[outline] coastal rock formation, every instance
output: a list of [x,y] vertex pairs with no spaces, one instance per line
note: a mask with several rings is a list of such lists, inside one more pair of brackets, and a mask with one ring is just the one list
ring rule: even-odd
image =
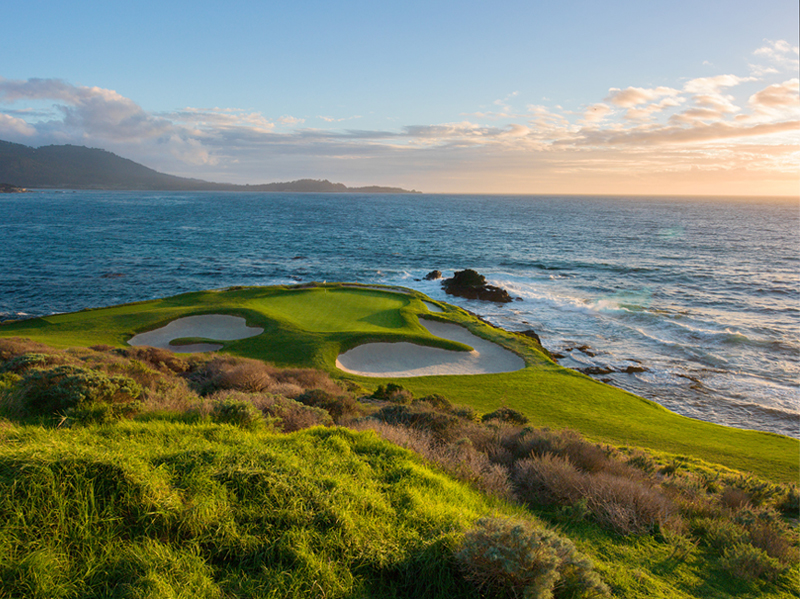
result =
[[442,273],[438,270],[434,270],[425,275],[424,280],[437,280],[442,278]]
[[5,183],[0,183],[0,193],[21,193],[29,191],[24,188]]
[[528,329],[528,330],[519,331],[517,332],[518,334],[532,338],[540,345],[542,344],[541,340],[538,334],[532,329]]
[[443,281],[442,285],[446,293],[468,299],[476,299],[501,303],[507,303],[513,301],[513,298],[509,295],[507,291],[501,288],[487,284],[484,276],[471,269],[464,270],[455,272],[453,277]]

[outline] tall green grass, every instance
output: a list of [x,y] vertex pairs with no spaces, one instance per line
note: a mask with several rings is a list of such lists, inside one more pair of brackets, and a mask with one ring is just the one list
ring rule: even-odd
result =
[[0,597],[142,597],[193,596],[312,597],[392,596],[469,597],[473,595],[450,558],[464,530],[482,514],[510,510],[433,470],[409,453],[366,433],[357,434],[340,429],[312,429],[287,436],[217,424],[193,425],[162,421],[126,422],[107,427],[64,430],[12,426],[3,429],[0,469]]

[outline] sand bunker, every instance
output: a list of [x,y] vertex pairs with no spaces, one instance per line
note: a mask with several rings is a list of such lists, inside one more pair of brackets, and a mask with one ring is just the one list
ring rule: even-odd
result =
[[427,301],[423,300],[423,303],[427,308],[430,312],[439,313],[443,313],[444,311],[441,307],[437,305]]
[[172,345],[171,341],[181,338],[198,337],[223,341],[237,340],[252,337],[263,333],[264,328],[256,327],[247,327],[245,318],[233,316],[232,315],[207,315],[191,316],[177,319],[158,329],[138,334],[131,338],[127,343],[132,346],[151,346],[170,350],[177,353],[190,353],[210,351],[215,351],[222,348],[222,344],[201,343],[186,345]]
[[338,368],[349,373],[372,377],[413,377],[417,376],[483,374],[508,372],[522,369],[526,365],[520,356],[496,344],[476,336],[460,325],[420,319],[421,324],[432,334],[438,337],[463,343],[473,348],[472,352],[461,352],[403,342],[393,343],[370,343],[358,346],[340,355],[335,363]]

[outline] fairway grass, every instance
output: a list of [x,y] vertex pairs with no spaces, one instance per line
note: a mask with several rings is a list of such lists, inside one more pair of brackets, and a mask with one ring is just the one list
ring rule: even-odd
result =
[[[555,364],[534,340],[490,326],[463,310],[447,304],[436,303],[419,292],[352,285],[330,284],[292,287],[251,287],[190,293],[162,299],[0,324],[0,337],[23,337],[58,347],[105,345],[123,348],[134,335],[159,328],[180,317],[207,314],[223,314],[244,317],[248,327],[264,328],[263,334],[240,340],[191,339],[194,343],[219,341],[223,352],[268,361],[280,366],[318,367],[370,390],[388,382],[398,382],[418,396],[437,393],[486,413],[505,405],[526,415],[533,425],[574,429],[592,440],[620,446],[636,446],[755,474],[776,481],[797,482],[800,445],[796,439],[774,434],[725,427],[677,415],[656,404]],[[347,350],[369,342],[407,342],[459,351],[469,351],[468,346],[432,336],[419,322],[420,317],[462,325],[476,335],[499,344],[521,356],[527,365],[520,371],[498,374],[375,379],[346,374],[335,368],[336,357]],[[441,308],[441,313],[430,310],[427,304]]]

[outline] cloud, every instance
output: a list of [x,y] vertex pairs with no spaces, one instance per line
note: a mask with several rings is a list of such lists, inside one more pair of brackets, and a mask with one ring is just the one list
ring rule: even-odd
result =
[[[638,128],[619,131],[584,131],[579,144],[598,146],[623,144],[628,145],[677,144],[694,144],[700,142],[706,142],[773,135],[777,133],[795,132],[800,131],[800,120],[793,121],[740,126],[732,123],[714,123],[708,124],[700,123],[690,127],[674,125],[652,128]],[[693,121],[687,117],[686,122]]]
[[287,125],[292,125],[303,124],[306,120],[302,118],[298,118],[290,116],[283,116],[278,119],[279,123]]
[[633,107],[628,109],[625,114],[625,119],[631,121],[646,121],[651,119],[656,115],[661,113],[667,109],[680,106],[686,99],[679,97],[675,98],[671,97],[667,97],[657,103],[650,104],[642,108]]
[[33,137],[36,133],[36,129],[25,121],[7,114],[0,113],[0,136],[4,139],[11,139],[18,140],[22,138],[28,138]]
[[613,113],[613,109],[603,103],[598,103],[589,107],[584,113],[583,121],[587,123],[596,123],[604,120],[609,115]]
[[765,58],[774,64],[789,70],[797,71],[800,64],[798,57],[800,54],[800,47],[792,45],[785,40],[779,40],[775,41],[765,40],[765,45],[759,48],[753,52],[754,55]]
[[684,91],[689,93],[710,94],[718,94],[723,88],[736,86],[744,82],[756,80],[752,77],[740,77],[733,75],[727,74],[717,76],[692,79],[684,85]]
[[13,81],[2,79],[0,83],[0,101],[13,103],[28,100],[56,100],[55,110],[61,114],[62,119],[60,123],[50,122],[51,127],[57,127],[63,134],[71,131],[84,136],[116,141],[123,140],[127,141],[161,137],[171,133],[172,125],[169,121],[155,117],[147,113],[131,100],[122,96],[115,91],[94,87],[80,87],[71,85],[60,80],[48,79],[32,79],[25,81]]
[[629,108],[652,101],[664,96],[674,96],[679,94],[678,90],[668,87],[661,86],[651,89],[633,87],[629,87],[624,90],[617,88],[610,88],[609,94],[604,100],[622,108]]
[[241,109],[197,108],[188,107],[180,111],[161,115],[175,123],[182,123],[199,132],[210,130],[228,130],[243,129],[256,132],[271,132],[275,127],[274,123],[264,117],[259,113],[246,111]]
[[800,107],[800,79],[794,78],[780,84],[773,84],[751,96],[748,103],[757,110],[761,111],[779,109],[783,109],[788,107],[796,109]]

